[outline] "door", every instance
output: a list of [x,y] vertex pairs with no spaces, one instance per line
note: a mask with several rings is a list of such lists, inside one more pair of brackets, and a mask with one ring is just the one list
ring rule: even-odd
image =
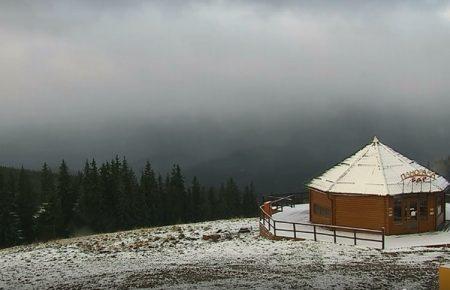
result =
[[405,216],[405,224],[406,228],[409,233],[417,233],[418,231],[418,208],[417,199],[413,198],[408,198],[404,199],[404,204],[405,212],[404,210]]

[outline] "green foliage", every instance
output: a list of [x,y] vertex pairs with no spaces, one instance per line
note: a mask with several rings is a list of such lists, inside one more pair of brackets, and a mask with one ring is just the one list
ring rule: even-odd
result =
[[253,184],[248,185],[242,191],[233,179],[229,179],[217,189],[213,187],[205,188],[195,176],[187,186],[181,167],[175,163],[166,178],[154,171],[150,163],[146,163],[138,179],[125,158],[116,157],[109,162],[104,162],[98,167],[95,160],[86,161],[83,171],[72,176],[66,162],[62,161],[55,175],[45,162],[39,175],[24,169],[8,171],[9,177],[4,179],[0,167],[0,248],[24,242],[39,241],[71,236],[80,228],[87,229],[93,232],[106,232],[158,225],[200,221],[243,216],[255,216],[257,212],[256,196]]
[[33,222],[33,218],[37,208],[38,201],[31,185],[30,179],[27,171],[22,167],[19,173],[16,196],[17,212],[20,222],[21,229],[23,233],[25,241],[30,242],[34,241]]
[[72,185],[72,178],[69,172],[68,166],[64,160],[60,163],[57,179],[56,194],[60,202],[62,214],[61,219],[62,225],[62,229],[58,231],[66,236],[67,236],[69,231],[70,226],[74,216],[74,208],[76,203],[78,190],[79,186],[75,185],[76,186]]
[[12,246],[21,243],[23,238],[20,228],[20,221],[18,216],[16,212],[16,207],[14,199],[14,193],[6,186],[4,177],[2,172],[0,175],[0,248]]
[[60,197],[56,191],[53,173],[45,162],[41,171],[41,195],[44,197],[42,202],[33,216],[33,228],[36,240],[50,240],[64,235],[64,230],[63,211]]

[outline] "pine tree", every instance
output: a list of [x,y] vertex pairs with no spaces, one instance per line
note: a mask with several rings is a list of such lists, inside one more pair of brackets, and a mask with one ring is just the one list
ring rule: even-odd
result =
[[33,225],[33,217],[36,211],[37,207],[37,202],[36,197],[33,191],[28,174],[22,166],[19,172],[16,200],[17,208],[17,213],[20,219],[20,223],[24,238],[26,242],[31,242],[34,240]]
[[40,175],[41,193],[41,197],[42,201],[47,202],[52,196],[55,192],[55,188],[54,177],[52,172],[47,163],[44,162]]
[[158,225],[164,225],[169,223],[171,218],[170,211],[170,202],[168,194],[168,189],[170,181],[170,177],[168,175],[165,180],[164,182],[161,174],[158,174],[158,190],[157,190],[159,197],[159,208],[158,213],[159,211],[158,220]]
[[227,195],[225,187],[223,183],[221,183],[219,189],[217,199],[216,213],[215,218],[222,219],[222,218],[226,218],[230,216],[229,211],[227,205]]
[[83,221],[82,221],[78,211],[79,207],[78,201],[79,202],[82,190],[83,177],[83,173],[79,170],[76,175],[77,176],[73,176],[73,181],[71,184],[71,191],[73,195],[74,203],[72,209],[72,217],[67,227],[68,233],[72,233],[73,232],[79,227],[83,225]]
[[218,218],[219,217],[218,208],[218,203],[216,190],[213,186],[208,189],[207,195],[207,199],[205,208],[207,220],[214,220]]
[[102,204],[102,199],[101,194],[99,188],[99,180],[98,169],[94,158],[91,163],[86,161],[83,173],[82,188],[79,199],[78,204],[77,211],[79,215],[85,226],[87,226],[96,231],[101,231],[101,222],[99,219],[99,210]]
[[175,164],[172,168],[169,181],[168,194],[170,202],[170,208],[168,209],[171,215],[170,222],[176,222],[174,223],[180,222],[186,220],[186,215],[187,211],[186,192],[184,182],[184,177],[182,173],[179,165]]
[[73,190],[71,182],[71,178],[68,167],[65,161],[66,160],[62,160],[59,169],[57,180],[57,185],[56,189],[57,195],[61,203],[63,231],[60,233],[67,237],[69,226],[73,218],[74,214],[74,207],[76,202],[77,196]]
[[130,204],[129,195],[129,189],[127,183],[128,183],[127,176],[124,172],[121,161],[117,158],[112,166],[114,171],[114,177],[118,182],[118,188],[116,198],[116,203],[117,225],[119,229],[124,229],[129,227],[132,219],[129,208]]
[[38,208],[37,212],[34,215],[33,228],[37,239],[42,240],[46,240],[53,239],[60,236],[64,233],[64,227],[61,200],[56,192],[53,174],[45,162],[41,171],[41,185],[42,193],[45,198]]
[[137,226],[141,226],[145,224],[146,216],[146,205],[144,196],[139,189],[137,180],[135,175],[132,169],[128,165],[126,158],[124,157],[122,161],[122,179],[125,196],[128,201],[126,209],[127,211],[128,220],[126,224],[126,228],[132,228]]
[[150,162],[147,161],[144,169],[141,176],[140,190],[144,197],[147,210],[145,217],[146,217],[146,221],[147,225],[153,225],[157,224],[158,216],[160,213],[160,201],[158,191],[158,186],[156,178],[155,173],[152,168]]
[[202,189],[199,181],[197,177],[194,177],[192,183],[190,191],[190,197],[191,202],[189,203],[190,205],[191,219],[196,222],[197,221],[201,220],[203,218],[202,211]]
[[14,200],[14,192],[8,190],[8,187],[5,183],[4,177],[2,172],[0,172],[0,248],[4,248],[18,244],[23,241],[22,233],[20,229],[20,221],[18,216],[16,212],[16,206]]
[[253,183],[251,183],[251,184],[245,187],[243,196],[242,205],[242,215],[249,217],[256,216],[258,212],[258,209],[257,200]]
[[225,189],[225,206],[228,218],[229,217],[234,217],[239,215],[241,208],[240,193],[239,189],[237,185],[234,181],[233,178],[229,178],[227,181]]
[[100,224],[101,231],[113,231],[118,228],[118,223],[116,217],[116,206],[117,186],[118,182],[113,178],[112,173],[112,167],[110,163],[106,162],[101,165],[99,171],[99,189],[102,202],[101,207],[101,211],[98,213],[101,226]]

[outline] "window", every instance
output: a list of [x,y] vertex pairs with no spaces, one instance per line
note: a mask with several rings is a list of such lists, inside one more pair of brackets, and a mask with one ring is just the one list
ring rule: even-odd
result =
[[439,216],[443,211],[443,207],[442,196],[439,192],[436,197],[436,202],[437,212],[437,216]]
[[325,217],[329,217],[331,216],[331,212],[330,208],[319,206],[321,205],[315,204],[314,203],[313,209],[315,214]]
[[401,222],[402,220],[402,200],[397,198],[398,199],[394,199],[394,221],[397,222]]
[[428,202],[426,198],[422,198],[424,199],[419,199],[419,215],[421,220],[427,220],[428,218]]

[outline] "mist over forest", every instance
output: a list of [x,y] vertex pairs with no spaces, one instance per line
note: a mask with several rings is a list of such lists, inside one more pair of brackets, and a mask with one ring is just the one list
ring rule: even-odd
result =
[[450,122],[448,115],[434,116],[432,120],[419,114],[391,112],[376,112],[367,107],[362,108],[350,107],[344,110],[317,114],[306,112],[297,116],[283,114],[282,120],[261,118],[252,120],[232,120],[225,122],[217,122],[212,118],[208,120],[185,119],[162,125],[139,123],[112,124],[75,133],[79,129],[59,130],[37,128],[18,136],[10,142],[21,145],[9,146],[3,145],[2,153],[3,163],[18,167],[22,164],[30,168],[40,168],[41,162],[46,161],[53,165],[63,158],[71,165],[72,170],[80,168],[86,158],[95,158],[100,161],[111,159],[116,154],[126,155],[136,170],[140,171],[146,160],[151,161],[154,167],[164,172],[168,170],[173,163],[181,163],[189,180],[196,174],[206,184],[215,185],[229,177],[234,177],[242,184],[254,181],[259,191],[266,193],[275,192],[302,191],[306,181],[352,154],[371,141],[374,135],[378,136],[382,142],[409,157],[425,165],[430,164],[449,155],[450,137],[447,129]]
[[450,7],[441,1],[428,3],[392,1],[379,3],[343,1],[339,5],[322,2],[290,1],[247,1],[235,2],[213,1],[131,1],[24,2],[30,9],[15,1],[5,1],[0,4],[0,100],[0,161],[1,165],[37,169],[45,162],[55,169],[63,158],[72,170],[81,169],[85,159],[109,160],[116,155],[125,156],[136,170],[140,171],[148,159],[158,171],[168,171],[174,162],[180,164],[189,179],[196,174],[204,184],[215,184],[232,176],[242,185],[254,180],[258,192],[276,192],[301,191],[306,181],[370,142],[375,134],[387,145],[425,165],[450,155],[449,107],[450,103]]

